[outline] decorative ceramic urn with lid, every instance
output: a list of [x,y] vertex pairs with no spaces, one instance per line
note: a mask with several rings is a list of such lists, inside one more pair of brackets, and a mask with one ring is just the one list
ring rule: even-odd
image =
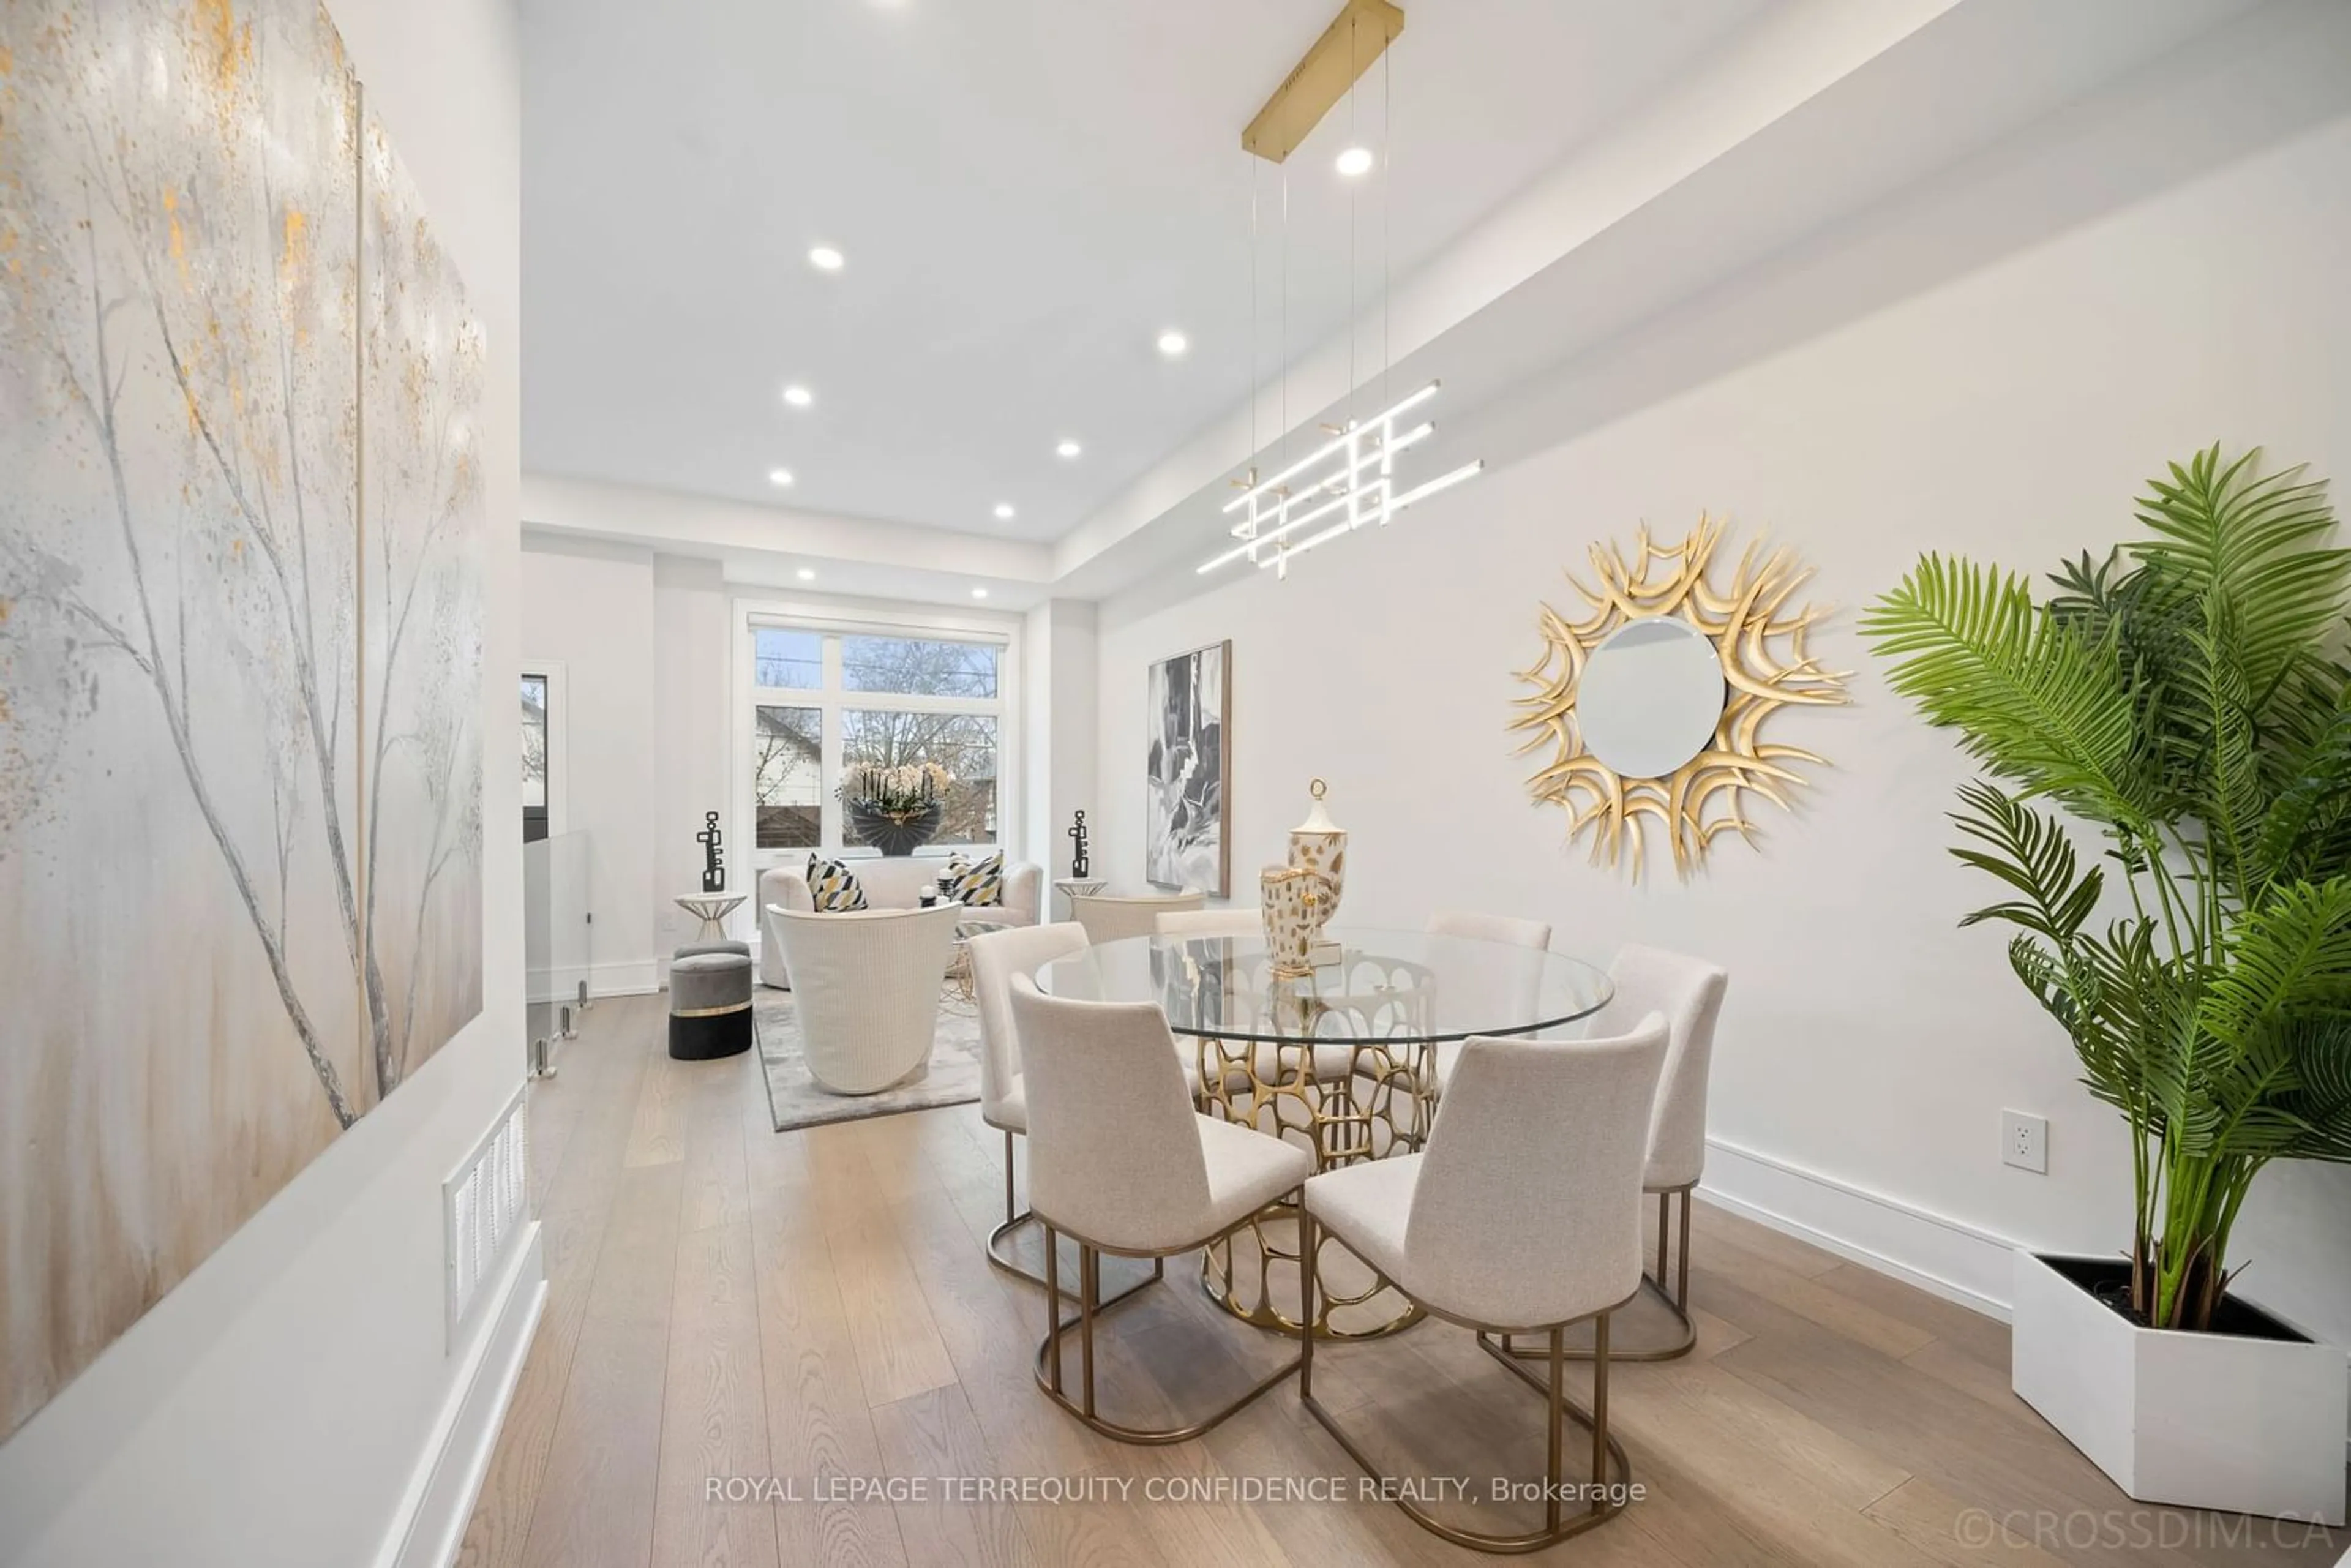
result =
[[1312,873],[1324,882],[1323,897],[1319,900],[1310,941],[1320,944],[1323,928],[1337,910],[1343,890],[1348,833],[1331,819],[1324,803],[1328,787],[1319,777],[1311,783],[1312,805],[1307,819],[1290,833],[1289,867]]
[[1260,913],[1274,976],[1280,978],[1303,978],[1312,973],[1311,948],[1315,934],[1320,930],[1330,900],[1328,882],[1318,873],[1295,866],[1267,866],[1260,875]]

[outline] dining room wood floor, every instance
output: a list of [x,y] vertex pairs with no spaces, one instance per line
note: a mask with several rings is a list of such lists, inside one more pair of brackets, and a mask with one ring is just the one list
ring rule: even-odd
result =
[[[533,1195],[542,1223],[549,1295],[460,1553],[467,1568],[600,1568],[606,1564],[1340,1564],[1474,1561],[1378,1501],[1143,1501],[1147,1482],[1356,1475],[1286,1383],[1202,1440],[1147,1449],[1100,1438],[1050,1406],[1030,1381],[1042,1292],[990,1268],[981,1244],[1001,1212],[1002,1143],[970,1105],[774,1134],[756,1058],[680,1064],[666,1058],[662,998],[600,1002],[529,1098]],[[1609,1408],[1646,1498],[1544,1560],[1588,1564],[2335,1563],[2351,1533],[2134,1505],[2009,1391],[2005,1326],[1700,1201],[1692,1270],[1701,1340],[1689,1359],[1614,1369]],[[1429,1322],[1391,1340],[1317,1351],[1317,1391],[1395,1476],[1534,1477],[1541,1465],[1541,1404],[1451,1327]],[[1218,1403],[1290,1346],[1219,1314],[1196,1286],[1196,1270],[1171,1260],[1166,1282],[1103,1317],[1102,1407],[1131,1420]],[[963,1502],[865,1495],[883,1478],[1050,1477],[1134,1500]],[[1530,1505],[1451,1510],[1478,1529],[1525,1528]],[[769,1500],[710,1500],[713,1478],[758,1485]],[[1619,1316],[1619,1345],[1661,1325],[1636,1310]]]

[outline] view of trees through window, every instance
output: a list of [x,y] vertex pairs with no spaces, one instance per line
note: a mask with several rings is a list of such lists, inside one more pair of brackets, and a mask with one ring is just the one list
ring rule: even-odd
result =
[[545,675],[525,674],[520,682],[522,761],[521,796],[525,841],[535,841],[548,836],[549,768],[548,679]]
[[815,848],[822,843],[822,715],[820,709],[759,705],[754,711],[755,841],[758,848]]
[[938,844],[985,844],[998,841],[1001,647],[991,643],[754,625],[754,681],[760,690],[752,710],[755,844],[761,850],[862,844],[832,795],[840,767],[935,762],[952,774]]

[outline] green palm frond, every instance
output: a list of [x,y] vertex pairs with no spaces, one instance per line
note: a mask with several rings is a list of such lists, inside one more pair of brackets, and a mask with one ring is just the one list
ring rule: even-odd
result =
[[1894,664],[1889,679],[1896,689],[1917,703],[1932,725],[1960,731],[1966,748],[1995,774],[2021,784],[2028,794],[2049,794],[2101,821],[2139,815],[2137,770],[2134,764],[2134,701],[2111,637],[2091,640],[2032,601],[2024,580],[1975,564],[1928,555],[1896,591],[1882,597],[1863,618],[1862,630]]
[[2189,706],[2196,717],[2190,742],[2201,763],[2183,793],[2212,845],[2217,864],[2241,904],[2247,898],[2252,850],[2270,803],[2259,758],[2258,707],[2250,673],[2236,639],[2233,609],[2221,601],[2209,604],[2210,621],[2189,638],[2198,656],[2189,663],[2182,684]]
[[2336,1012],[2297,1019],[2286,1031],[2288,1043],[2296,1059],[2301,1083],[2298,1091],[2285,1099],[2285,1106],[2299,1121],[2303,1134],[2292,1157],[2351,1164],[2351,1015]]
[[2165,1040],[2178,1037],[2179,1018],[2193,1009],[2157,952],[2152,923],[2127,922],[2116,925],[2102,937],[2085,936],[2077,938],[2067,986],[2075,1009],[2068,1028],[2085,1070],[2084,1084],[2095,1096],[2123,1110],[2137,1124],[2159,1116],[2150,1089],[2148,1066]]
[[2217,444],[2170,468],[2169,481],[2154,481],[2137,516],[2157,538],[2127,546],[2130,556],[2159,572],[2168,590],[2194,601],[2226,605],[2230,616],[2231,644],[2252,691],[2262,702],[2343,614],[2351,579],[2351,551],[2314,547],[2335,522],[2321,483],[2303,481],[2300,467],[2264,476],[2254,475],[2258,448],[2224,465]]
[[1981,850],[1959,845],[1951,854],[2016,889],[2022,897],[1974,911],[1961,919],[1962,927],[1994,919],[2017,925],[2061,946],[2070,941],[2096,905],[2104,886],[2104,875],[2095,866],[2082,873],[2074,847],[2056,821],[1983,782],[1962,785],[1959,795],[1968,810],[1951,815],[1959,831],[1989,847]]
[[2265,905],[2241,915],[2227,936],[2231,962],[2213,976],[2206,988],[2198,1020],[2203,1030],[2223,1044],[2247,1050],[2262,1034],[2298,1016],[2351,1009],[2351,876],[2337,876],[2322,884],[2299,883],[2279,890]]
[[2351,864],[2351,680],[2336,687],[2336,702],[2307,739],[2282,748],[2274,766],[2281,777],[2251,850],[2257,872],[2255,895],[2271,884],[2306,878],[2327,868]]

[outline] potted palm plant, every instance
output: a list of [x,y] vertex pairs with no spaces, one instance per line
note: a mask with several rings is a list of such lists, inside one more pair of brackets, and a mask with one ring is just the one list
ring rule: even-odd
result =
[[1936,727],[1954,730],[1988,777],[1961,789],[1957,856],[2000,883],[2000,901],[1964,917],[2014,927],[2008,956],[2019,980],[2072,1038],[2088,1090],[2126,1119],[2134,1161],[2136,1231],[2111,1259],[2017,1254],[2013,1387],[2136,1499],[2342,1522],[2345,1512],[2346,1356],[2232,1293],[2231,1229],[2259,1174],[2276,1159],[2351,1160],[2351,674],[2339,660],[2351,555],[2325,542],[2335,522],[2319,483],[2257,472],[2255,453],[2224,465],[2215,446],[2153,482],[2138,507],[2145,536],[2062,567],[2044,598],[2000,569],[1930,555],[1863,621],[1897,689]]

